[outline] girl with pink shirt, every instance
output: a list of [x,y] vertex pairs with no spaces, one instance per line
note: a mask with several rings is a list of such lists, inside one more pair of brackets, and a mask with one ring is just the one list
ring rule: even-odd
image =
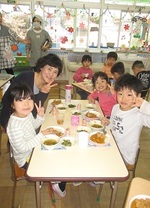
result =
[[[79,68],[78,68],[73,77],[73,80],[77,82],[82,82],[85,80],[83,79],[87,79],[91,80],[93,76],[93,71],[90,67],[90,66],[92,63],[92,59],[90,55],[84,55],[82,58],[82,64],[83,66]],[[81,99],[82,100],[88,99],[87,98],[88,94],[84,91],[80,89],[78,89],[77,92],[80,95]]]
[[114,87],[110,85],[109,84],[109,80],[107,74],[103,72],[96,72],[93,77],[92,80],[93,85],[95,89],[95,91],[88,96],[89,102],[94,103],[96,99],[98,101],[101,108],[104,114],[104,116],[109,117],[110,117],[113,106],[117,103],[116,98],[116,93],[114,91]]

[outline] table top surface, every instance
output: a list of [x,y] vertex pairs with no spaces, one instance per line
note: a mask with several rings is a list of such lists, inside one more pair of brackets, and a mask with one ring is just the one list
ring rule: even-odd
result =
[[133,197],[137,196],[138,197],[137,195],[148,195],[150,198],[150,181],[147,180],[142,178],[137,177],[135,178],[131,181],[131,182],[128,193],[126,201],[125,206],[124,208],[129,208],[130,200],[132,200],[132,196]]
[[93,92],[93,86],[90,80],[88,80],[84,82],[76,82],[72,83],[73,86],[81,89],[89,93],[89,94]]
[[6,74],[0,74],[0,89],[2,87],[9,81],[14,77],[14,75]]
[[[92,146],[84,148],[79,147],[78,142],[74,145],[64,150],[63,149],[55,150],[42,150],[41,147],[36,147],[33,151],[32,155],[27,171],[27,178],[32,181],[44,180],[48,180],[59,181],[57,180],[66,181],[97,181],[101,180],[110,181],[125,181],[128,177],[128,171],[121,156],[117,146],[110,132],[107,128],[108,133],[110,137],[109,145],[101,147],[94,147]],[[49,100],[46,111],[45,119],[42,125],[41,129],[45,129],[51,126],[57,126],[55,115],[49,113],[52,108],[51,104],[53,100]],[[71,120],[72,108],[67,108],[65,115],[65,120],[63,125],[60,125],[64,128],[70,128],[71,134],[72,137],[76,138],[77,136],[76,129],[77,131],[77,126],[71,126]],[[71,103],[76,105],[80,103],[82,112],[86,109],[87,100],[72,100]],[[98,102],[95,109],[100,112],[101,116],[103,116],[100,108]],[[80,121],[79,125],[82,125],[82,114],[80,117]]]

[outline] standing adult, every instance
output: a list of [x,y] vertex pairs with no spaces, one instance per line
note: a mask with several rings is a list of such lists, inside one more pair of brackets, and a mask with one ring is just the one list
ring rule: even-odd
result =
[[0,73],[2,69],[3,70],[7,70],[5,71],[9,74],[14,74],[13,69],[14,65],[15,67],[15,62],[12,51],[11,50],[11,44],[9,43],[13,42],[16,43],[20,42],[25,44],[29,44],[29,41],[27,39],[23,39],[18,36],[17,33],[12,30],[8,27],[2,24],[3,22],[2,14],[0,11]]
[[35,72],[36,68],[36,63],[39,58],[44,56],[47,54],[47,50],[52,47],[52,42],[50,36],[47,31],[42,28],[43,22],[41,17],[42,16],[36,15],[32,18],[32,28],[29,30],[28,30],[26,38],[30,40],[30,45],[27,45],[26,48],[26,52],[27,60],[28,60],[30,65],[34,70]]

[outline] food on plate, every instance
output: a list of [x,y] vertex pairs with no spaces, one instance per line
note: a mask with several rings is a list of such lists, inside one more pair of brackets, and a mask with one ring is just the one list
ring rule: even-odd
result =
[[148,198],[144,198],[146,199],[134,199],[132,203],[131,202],[131,207],[129,208],[150,208],[150,199]]
[[90,137],[90,140],[96,143],[100,144],[104,144],[105,143],[106,135],[104,133],[98,132],[94,134]]
[[89,132],[89,131],[85,129],[80,129],[82,130],[77,130],[77,132]]
[[64,139],[61,144],[65,146],[72,146],[72,144],[70,140],[68,139]]
[[95,123],[96,124],[92,124],[91,127],[96,128],[102,128],[103,126],[99,124]]
[[66,110],[66,107],[59,107],[56,109],[61,110]]
[[71,114],[73,115],[81,115],[81,112],[76,111]]
[[48,139],[43,142],[44,145],[48,145],[48,146],[57,144],[57,141],[54,139]]
[[68,106],[69,108],[73,108],[77,106],[73,104],[69,104]]
[[63,136],[64,134],[64,133],[57,129],[51,128],[46,128],[48,129],[50,134],[54,134],[58,136],[59,137]]
[[55,105],[61,104],[61,100],[52,100],[54,101],[50,104]]
[[86,112],[85,115],[86,117],[91,118],[98,118],[97,115],[91,112]]

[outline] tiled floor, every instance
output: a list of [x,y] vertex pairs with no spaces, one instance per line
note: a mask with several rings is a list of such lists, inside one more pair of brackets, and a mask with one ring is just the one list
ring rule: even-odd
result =
[[[44,183],[41,190],[42,198],[42,208],[52,208],[50,207],[59,208],[109,208],[109,201],[111,193],[109,183],[105,184],[102,192],[100,202],[96,202],[96,197],[98,188],[92,187],[88,184],[84,183],[77,187],[75,187],[71,184],[67,184],[67,189],[66,187],[67,194],[65,198],[61,199],[56,196],[56,205],[52,205],[48,189],[48,184]],[[13,183],[11,179],[11,174],[9,160],[9,155],[7,151],[7,139],[4,133],[2,140],[2,154],[0,157],[0,208],[11,208],[11,199]],[[137,166],[136,172],[136,176],[144,178],[150,181],[150,129],[146,128],[143,128],[141,136],[140,143],[141,149]],[[25,181],[19,181],[17,186],[16,197],[16,204],[15,208],[17,208],[20,203],[21,208],[36,208],[34,188],[34,183],[29,182]],[[117,195],[115,208],[123,208],[123,205],[125,198],[129,185],[129,180],[119,183]],[[58,98],[58,89],[52,91],[50,98]]]

